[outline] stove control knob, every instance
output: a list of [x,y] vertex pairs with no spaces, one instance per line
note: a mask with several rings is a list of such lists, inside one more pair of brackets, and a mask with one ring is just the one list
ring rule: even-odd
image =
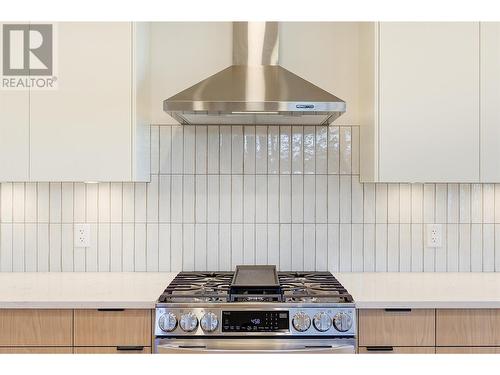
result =
[[161,330],[165,332],[172,332],[177,326],[177,319],[174,313],[170,312],[161,315],[158,320],[158,324]]
[[328,314],[324,312],[319,312],[314,316],[313,320],[313,324],[316,329],[317,330],[321,332],[325,332],[329,330],[332,325],[332,320]]
[[190,312],[188,313],[182,314],[180,319],[180,323],[179,323],[182,330],[186,332],[191,332],[193,331],[197,328],[198,324],[198,319],[194,313]]
[[211,312],[206,312],[203,316],[200,321],[201,328],[206,332],[211,332],[215,331],[218,325],[218,319],[217,315]]
[[352,326],[353,322],[351,316],[344,312],[339,312],[334,316],[333,321],[334,326],[338,332],[345,332],[349,330]]
[[311,324],[311,320],[309,316],[304,312],[303,313],[302,311],[295,314],[292,321],[293,326],[296,330],[300,332],[304,332],[308,330]]

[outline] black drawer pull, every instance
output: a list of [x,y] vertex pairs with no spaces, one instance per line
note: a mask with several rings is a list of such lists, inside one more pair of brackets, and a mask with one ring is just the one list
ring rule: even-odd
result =
[[120,351],[142,351],[144,350],[144,346],[117,346],[117,350]]
[[368,351],[375,352],[375,351],[382,352],[388,352],[393,351],[393,347],[391,346],[373,346],[371,347],[366,347],[367,352]]
[[121,308],[99,308],[101,309],[97,309],[97,311],[104,312],[116,312],[125,311],[125,309]]
[[385,311],[388,312],[410,312],[413,310],[410,308],[386,308]]

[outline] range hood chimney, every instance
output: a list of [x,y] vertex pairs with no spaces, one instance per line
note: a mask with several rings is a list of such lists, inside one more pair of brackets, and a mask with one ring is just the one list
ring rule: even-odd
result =
[[330,124],[346,110],[345,102],[324,90],[294,74],[279,65],[279,24],[275,22],[233,22],[233,65],[215,74],[187,89],[165,100],[163,104],[164,110],[180,123],[188,125],[241,125],[252,124],[275,125],[319,125]]

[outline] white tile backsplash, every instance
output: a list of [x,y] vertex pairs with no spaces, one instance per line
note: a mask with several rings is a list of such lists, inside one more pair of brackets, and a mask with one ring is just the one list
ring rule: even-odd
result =
[[[280,269],[350,271],[500,271],[500,209],[500,184],[364,184],[359,182],[359,128],[355,126],[314,127],[310,126],[202,126],[198,127],[152,126],[151,131],[151,183],[0,183],[0,271],[124,271],[229,270],[239,263],[276,263]],[[91,245],[88,249],[73,248],[73,224],[91,222]],[[425,223],[443,223],[443,247],[436,249],[425,247]]]

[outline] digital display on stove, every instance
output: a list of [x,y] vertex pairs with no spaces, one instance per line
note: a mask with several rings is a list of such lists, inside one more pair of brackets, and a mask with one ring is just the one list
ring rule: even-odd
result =
[[271,332],[284,331],[288,332],[289,328],[289,315],[288,311],[222,311],[222,332]]

